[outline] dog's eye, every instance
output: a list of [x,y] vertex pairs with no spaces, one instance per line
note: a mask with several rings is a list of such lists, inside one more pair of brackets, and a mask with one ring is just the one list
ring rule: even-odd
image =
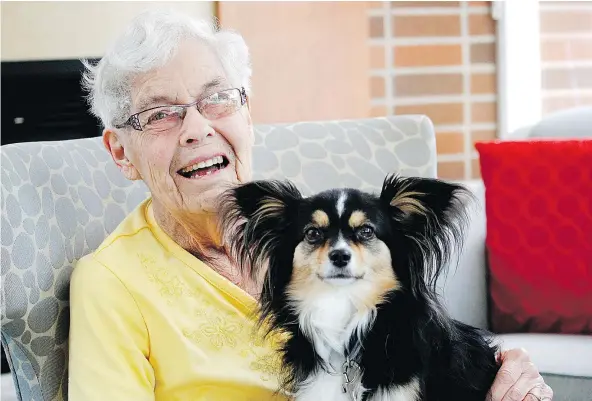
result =
[[357,232],[357,234],[361,239],[366,240],[372,239],[374,236],[374,229],[370,226],[367,225],[360,227]]
[[318,242],[323,238],[322,234],[320,230],[314,227],[311,227],[305,231],[305,239],[310,243],[314,243]]

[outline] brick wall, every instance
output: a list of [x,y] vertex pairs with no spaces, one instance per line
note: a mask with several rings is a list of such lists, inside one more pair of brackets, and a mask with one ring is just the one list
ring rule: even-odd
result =
[[540,3],[541,58],[542,68],[542,109],[544,115],[563,109],[581,105],[592,105],[592,1],[545,1]]
[[253,67],[251,115],[254,123],[261,124],[368,117],[370,106],[370,92],[367,80],[359,78],[368,76],[369,64],[367,36],[369,21],[367,17],[368,4],[364,2],[333,2],[311,1],[287,2],[221,1],[217,3],[217,16],[224,27],[236,30],[241,33],[250,49]]
[[372,2],[369,8],[369,37],[371,70],[370,83],[372,103],[372,114],[377,116],[395,114],[427,114],[434,122],[437,138],[439,176],[443,178],[462,179],[476,178],[480,176],[476,153],[473,146],[475,141],[495,138],[497,114],[496,104],[495,23],[491,18],[489,2],[396,1],[392,2]]

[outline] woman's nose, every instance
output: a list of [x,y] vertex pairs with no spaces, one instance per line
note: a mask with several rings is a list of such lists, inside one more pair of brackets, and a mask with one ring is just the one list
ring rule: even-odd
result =
[[214,134],[214,130],[211,126],[210,122],[200,114],[198,110],[194,108],[189,108],[181,124],[180,146],[193,146],[202,142],[205,138]]

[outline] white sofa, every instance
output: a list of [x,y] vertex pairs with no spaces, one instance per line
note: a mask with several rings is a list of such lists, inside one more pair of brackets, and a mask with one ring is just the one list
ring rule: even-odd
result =
[[[504,348],[526,348],[535,363],[555,392],[555,401],[592,401],[592,336],[582,335],[538,334],[505,334],[496,337]],[[480,327],[488,328],[488,302],[486,278],[487,264],[485,244],[486,228],[486,217],[484,212],[485,200],[485,189],[482,180],[474,180],[463,183],[473,191],[478,200],[478,205],[473,212],[465,249],[455,273],[448,278],[443,289],[444,298],[449,309],[454,316],[464,321]],[[535,124],[518,130],[510,135],[509,140],[528,140],[532,138],[549,138],[592,137],[592,107],[581,107],[555,113]]]
[[575,138],[587,138],[592,137],[592,105],[571,108],[555,112],[547,116],[535,124],[523,127],[511,133],[508,139],[512,140],[534,138],[564,138],[568,137]]
[[[556,394],[553,401],[592,401],[592,336],[580,335],[546,334],[506,334],[495,336],[503,349],[514,348],[523,348],[528,351],[532,359]],[[442,283],[442,295],[449,312],[458,319],[478,327],[489,328],[488,315],[487,274],[487,262],[485,245],[486,229],[486,217],[484,212],[485,198],[485,189],[482,181],[476,180],[463,183],[476,195],[479,206],[473,209],[470,228],[466,238],[465,248],[457,265],[452,267],[447,279]]]

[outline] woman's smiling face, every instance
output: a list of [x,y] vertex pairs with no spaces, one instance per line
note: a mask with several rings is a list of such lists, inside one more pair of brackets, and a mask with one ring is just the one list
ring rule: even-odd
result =
[[[248,106],[237,103],[238,111],[219,118],[214,118],[203,109],[201,114],[196,106],[185,109],[184,118],[172,128],[155,127],[149,124],[140,131],[129,127],[115,136],[120,148],[119,153],[111,143],[110,150],[122,172],[130,179],[142,179],[149,188],[155,203],[159,203],[173,214],[197,213],[217,210],[217,197],[230,185],[248,181],[251,177],[251,163],[253,139],[253,131]],[[159,106],[188,104],[212,95],[211,107],[216,107],[216,99],[223,99],[226,94],[214,95],[218,92],[234,88],[215,53],[204,43],[195,39],[187,39],[180,44],[174,56],[164,66],[140,75],[132,81],[132,114]],[[142,113],[142,123],[166,118],[166,113],[156,114],[152,112]],[[105,142],[114,140],[105,135]],[[240,93],[234,90],[233,95]]]

